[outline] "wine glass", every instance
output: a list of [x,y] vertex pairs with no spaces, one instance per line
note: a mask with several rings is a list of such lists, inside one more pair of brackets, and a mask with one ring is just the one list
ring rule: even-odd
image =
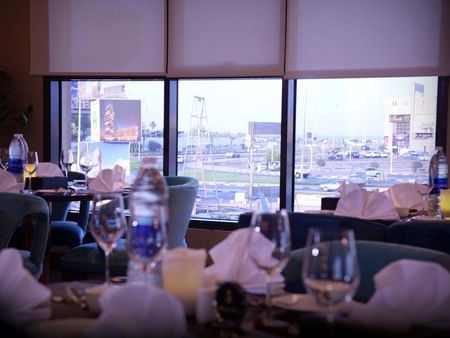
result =
[[88,179],[88,173],[91,171],[94,166],[94,157],[92,153],[91,154],[87,148],[86,149],[81,151],[80,154],[79,163],[79,167],[81,171],[85,173],[86,178],[84,187],[87,189],[88,187],[88,183],[87,185]]
[[167,216],[167,211],[164,205],[156,205],[150,206],[144,202],[145,198],[146,192],[134,192],[133,198],[130,201],[130,209],[131,213],[129,225],[127,233],[127,253],[132,262],[138,266],[143,276],[142,282],[147,283],[150,273],[157,265],[167,244],[166,232]]
[[63,149],[61,152],[60,160],[60,164],[64,171],[66,178],[68,175],[68,173],[70,169],[74,162],[74,158],[73,153],[71,149]]
[[283,209],[275,212],[269,212],[255,211],[252,216],[248,245],[248,252],[249,256],[259,269],[264,270],[266,277],[266,293],[265,291],[267,312],[265,318],[262,319],[262,324],[267,327],[273,327],[282,325],[283,323],[272,318],[271,310],[272,304],[271,298],[272,294],[272,278],[278,275],[288,262],[291,249],[291,244],[289,220],[287,210]]
[[9,156],[9,152],[8,148],[1,148],[0,151],[0,167],[5,170],[9,169],[8,168]]
[[415,186],[417,191],[421,196],[421,203],[422,201],[421,210],[417,213],[420,215],[427,215],[428,205],[428,199],[429,195],[433,188],[433,182],[430,178],[428,170],[423,168],[419,168],[416,172],[415,179]]
[[24,172],[26,173],[26,177],[27,187],[25,191],[29,193],[32,191],[31,182],[32,177],[35,173],[37,169],[38,165],[38,153],[35,151],[29,151],[26,155],[24,166]]
[[109,267],[109,255],[116,246],[118,240],[124,233],[126,229],[126,223],[124,211],[124,204],[122,195],[117,193],[101,193],[93,195],[93,207],[91,219],[89,225],[90,231],[99,246],[104,250],[105,256],[105,283],[108,287],[111,283]]
[[302,276],[306,291],[315,298],[317,304],[325,308],[327,320],[331,323],[342,308],[346,303],[350,303],[359,285],[360,276],[353,230],[334,227],[325,227],[317,228],[313,227],[309,229],[305,250]]

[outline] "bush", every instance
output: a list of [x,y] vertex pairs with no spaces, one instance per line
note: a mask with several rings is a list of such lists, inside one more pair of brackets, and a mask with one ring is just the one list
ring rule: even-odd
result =
[[326,161],[325,160],[321,158],[322,159],[318,159],[316,162],[317,166],[322,167],[324,167],[326,165]]

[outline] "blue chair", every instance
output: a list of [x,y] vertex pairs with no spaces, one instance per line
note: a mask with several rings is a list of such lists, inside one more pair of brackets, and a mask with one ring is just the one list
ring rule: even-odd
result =
[[[62,251],[81,245],[86,234],[89,220],[89,213],[90,201],[84,200],[79,202],[79,211],[76,217],[76,220],[69,220],[68,217],[70,204],[71,202],[52,202],[51,223],[50,225],[51,229],[50,244],[52,248],[58,247],[63,248]],[[69,171],[68,176],[69,181],[76,180],[84,180],[86,176],[82,173]]]
[[[393,243],[372,241],[356,241],[356,246],[361,278],[359,287],[354,297],[355,301],[367,302],[375,291],[373,279],[374,275],[387,265],[397,260],[404,259],[411,259],[434,262],[440,264],[450,272],[450,255],[437,251],[428,249]],[[304,254],[306,249],[304,248],[292,252],[288,263],[282,273],[285,278],[285,290],[289,292],[298,293],[306,293],[302,279],[302,271]]]
[[[305,247],[308,232],[311,227],[344,227],[353,229],[357,240],[386,241],[387,239],[387,226],[377,221],[368,220],[356,218],[340,216],[336,216],[328,214],[294,212],[290,212],[289,215],[291,235],[291,248],[293,250]],[[239,216],[239,227],[246,227],[250,225],[252,213],[244,213]]]
[[387,238],[389,242],[403,244],[436,250],[450,254],[450,221],[445,221],[419,220],[413,219],[406,222],[397,222],[390,225],[387,230]]
[[[196,198],[198,189],[198,182],[195,178],[182,176],[167,176],[165,177],[169,192],[169,203],[168,248],[185,247],[186,245],[185,237]],[[61,258],[61,270],[85,274],[89,274],[104,275],[104,251],[98,247],[97,243],[93,242],[80,245],[72,249]],[[126,250],[126,241],[123,237],[118,243],[110,258],[110,272],[112,276],[126,275],[128,262],[128,256]]]
[[[33,227],[32,231],[31,246],[30,250],[21,250],[23,258],[24,265],[36,278],[40,278],[43,268],[43,262],[46,250],[47,242],[49,231],[49,210],[47,202],[43,199],[37,196],[27,194],[0,192],[0,218],[1,222],[0,231],[0,249],[8,247],[13,235],[23,223],[30,223]],[[27,222],[28,217],[32,220]]]

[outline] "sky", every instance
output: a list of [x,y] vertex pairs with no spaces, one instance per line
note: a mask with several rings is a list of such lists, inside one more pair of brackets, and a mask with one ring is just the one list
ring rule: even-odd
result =
[[[410,97],[415,82],[424,84],[424,94],[427,99],[436,102],[437,90],[437,77],[405,77],[403,78],[374,78],[298,80],[297,115],[297,133],[310,132],[315,136],[348,136],[358,138],[383,136],[385,106],[386,100],[395,97]],[[281,122],[281,79],[251,79],[237,80],[225,79],[223,80],[179,80],[179,131],[187,131],[193,113],[198,113],[199,106],[194,106],[194,96],[203,97],[206,117],[201,123],[212,132],[247,133],[248,121],[267,122]],[[164,104],[163,99],[164,86],[162,81],[127,81],[126,86],[126,96],[130,99],[142,99],[142,121],[147,124],[154,120],[157,129],[162,129]],[[117,84],[104,81],[101,86]],[[306,121],[306,129],[302,127]]]

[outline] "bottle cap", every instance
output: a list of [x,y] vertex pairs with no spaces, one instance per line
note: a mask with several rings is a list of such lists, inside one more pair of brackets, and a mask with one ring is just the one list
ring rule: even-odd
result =
[[23,137],[23,134],[19,133],[16,133],[12,136],[17,137]]

